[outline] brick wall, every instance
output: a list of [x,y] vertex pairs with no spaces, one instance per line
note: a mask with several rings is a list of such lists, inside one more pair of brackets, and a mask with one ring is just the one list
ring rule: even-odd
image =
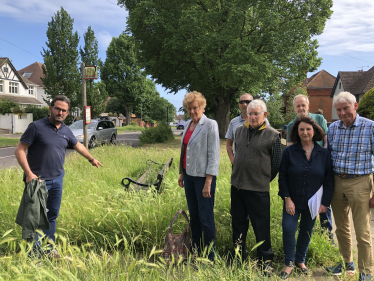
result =
[[321,109],[323,110],[323,114],[327,122],[331,122],[332,120],[332,98],[330,98],[330,96],[332,89],[328,88],[323,88],[325,89],[307,89],[308,95],[309,95],[310,107],[309,111],[314,114],[317,109]]

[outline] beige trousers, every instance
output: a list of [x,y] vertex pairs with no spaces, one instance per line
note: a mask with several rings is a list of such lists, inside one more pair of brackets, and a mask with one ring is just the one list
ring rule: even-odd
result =
[[352,179],[342,179],[336,176],[334,177],[335,183],[335,187],[331,204],[336,226],[336,235],[338,240],[340,253],[341,253],[346,263],[353,262],[352,251],[352,245],[349,212],[351,210],[356,235],[358,250],[358,264],[359,272],[362,273],[371,274],[373,261],[371,233],[370,230],[371,214],[369,204],[373,189],[373,174]]

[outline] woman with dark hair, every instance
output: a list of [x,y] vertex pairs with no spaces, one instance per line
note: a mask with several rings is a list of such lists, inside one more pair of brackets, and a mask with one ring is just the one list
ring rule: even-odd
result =
[[[308,201],[323,185],[323,194],[319,213],[326,212],[332,198],[334,186],[334,180],[330,154],[328,150],[320,146],[315,142],[323,139],[325,135],[321,127],[311,117],[302,117],[295,122],[290,133],[290,137],[293,144],[285,148],[282,154],[281,166],[279,172],[279,195],[284,201],[282,226],[283,230],[283,244],[286,266],[280,274],[281,279],[287,279],[293,270],[294,265],[300,269],[302,273],[308,274],[308,269],[305,265],[305,260],[315,221],[311,216],[308,205]],[[299,218],[300,216],[300,227],[297,242],[295,240],[295,235]],[[296,245],[296,253],[295,252],[295,243]]]

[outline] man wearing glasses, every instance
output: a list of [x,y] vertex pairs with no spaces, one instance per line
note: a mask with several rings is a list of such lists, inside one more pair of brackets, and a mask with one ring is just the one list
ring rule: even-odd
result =
[[[21,138],[15,150],[15,155],[19,164],[24,171],[24,175],[23,179],[26,185],[33,179],[40,177],[40,180],[45,180],[48,192],[47,208],[48,210],[47,215],[50,226],[50,230],[44,230],[45,239],[50,239],[55,243],[56,220],[58,216],[61,202],[63,183],[63,179],[65,172],[63,167],[65,158],[66,147],[71,146],[80,154],[88,160],[92,166],[98,167],[103,165],[99,161],[95,159],[81,143],[77,141],[70,129],[64,122],[69,113],[70,101],[66,96],[58,95],[53,99],[49,108],[50,112],[49,116],[31,123]],[[40,254],[41,237],[37,235],[34,245],[34,253],[38,255]],[[60,258],[58,251],[50,248],[46,253],[53,258]]]
[[239,107],[242,113],[238,116],[231,120],[225,137],[226,139],[226,149],[231,163],[232,165],[234,161],[235,147],[234,149],[235,138],[235,134],[236,130],[238,127],[243,125],[247,120],[247,107],[249,103],[253,100],[253,96],[248,93],[244,93],[239,99]]

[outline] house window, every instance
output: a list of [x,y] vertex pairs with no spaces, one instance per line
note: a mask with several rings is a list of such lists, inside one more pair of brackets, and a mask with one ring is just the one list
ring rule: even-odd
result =
[[339,89],[341,89],[341,83],[339,83]]
[[34,87],[33,86],[29,86],[29,93],[30,95],[34,95]]
[[4,92],[3,91],[3,82],[4,81],[0,80],[0,93]]
[[9,93],[18,93],[18,83],[10,82],[9,83]]
[[8,72],[8,68],[6,67],[3,68],[5,74],[6,73]]
[[32,72],[25,72],[23,75],[23,77],[28,78],[31,76]]

